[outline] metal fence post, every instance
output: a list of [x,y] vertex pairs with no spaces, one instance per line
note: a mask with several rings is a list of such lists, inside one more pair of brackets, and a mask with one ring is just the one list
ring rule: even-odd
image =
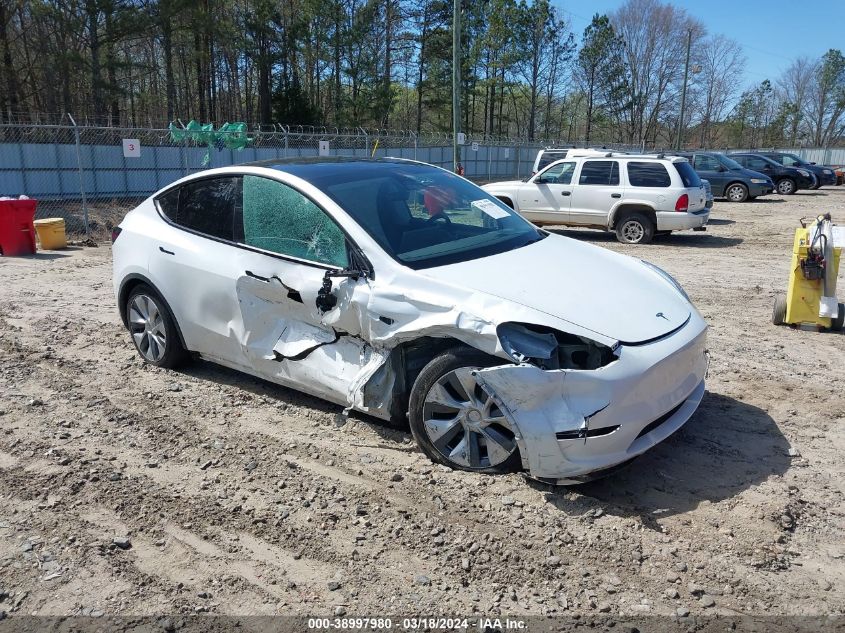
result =
[[284,132],[284,157],[287,158],[288,156],[289,143],[289,139],[288,135],[289,133],[289,126],[283,126]]
[[83,209],[83,218],[86,240],[90,239],[90,228],[88,214],[88,208],[84,180],[84,173],[82,164],[80,140],[80,136],[78,127],[74,119],[70,113],[66,113],[74,128],[75,148],[77,160],[80,185],[81,200]]
[[418,138],[416,133],[412,131],[413,139],[413,159],[417,161],[417,156]]
[[364,139],[365,157],[369,158],[369,141],[367,132],[363,128],[359,127],[359,131],[363,134]]
[[492,155],[492,151],[494,147],[492,144],[487,146],[487,169],[488,181],[492,181],[491,169]]

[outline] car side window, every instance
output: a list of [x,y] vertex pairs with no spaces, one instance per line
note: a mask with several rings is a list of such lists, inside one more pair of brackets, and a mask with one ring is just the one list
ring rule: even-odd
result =
[[209,178],[189,182],[166,194],[158,199],[159,206],[166,217],[177,225],[205,235],[231,241],[233,237],[233,227],[236,207],[239,206],[240,190],[240,176]]
[[671,184],[671,178],[664,165],[658,162],[642,162],[632,161],[627,163],[628,180],[632,187],[669,187]]
[[565,162],[552,167],[543,172],[541,176],[541,181],[546,183],[557,184],[571,184],[572,178],[575,168],[576,162]]
[[158,205],[161,211],[168,220],[175,223],[177,218],[180,188],[176,188],[171,190],[157,199]]
[[585,161],[582,166],[579,181],[579,185],[602,185],[606,186],[619,184],[619,169],[617,161]]
[[538,171],[541,170],[550,164],[558,160],[562,159],[566,157],[566,153],[556,152],[543,152],[538,163]]
[[799,161],[796,160],[789,156],[783,156],[782,159],[782,164],[786,166],[794,167],[800,165]]
[[758,171],[762,169],[766,169],[769,165],[767,162],[759,158],[750,157],[748,160],[748,167],[753,170],[757,170]]
[[243,234],[241,243],[280,254],[344,268],[348,266],[348,259],[345,235],[338,225],[319,207],[302,193],[287,185],[268,178],[246,175],[243,179],[243,199],[242,218]]
[[720,165],[718,161],[714,157],[705,155],[699,155],[697,154],[694,159],[694,166],[697,171],[719,171]]

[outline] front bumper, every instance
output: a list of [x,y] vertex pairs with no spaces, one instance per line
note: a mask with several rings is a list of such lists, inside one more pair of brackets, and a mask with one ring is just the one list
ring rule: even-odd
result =
[[818,180],[814,174],[812,174],[808,177],[801,175],[796,176],[796,185],[798,189],[809,189],[816,185]]
[[660,211],[656,212],[657,230],[664,231],[674,231],[685,230],[705,226],[709,220],[710,208],[706,208],[692,212],[666,212]]
[[704,394],[704,380],[708,364],[706,348],[706,324],[694,308],[689,320],[678,330],[658,340],[645,344],[619,346],[617,360],[598,370],[544,370],[532,365],[508,365],[479,370],[475,376],[492,396],[516,430],[523,465],[532,477],[556,483],[573,483],[576,478],[626,462],[664,440],[684,424],[696,410]]
[[820,182],[820,186],[835,186],[837,183],[837,177],[835,173],[830,174],[826,174],[822,173],[817,175]]
[[749,188],[749,196],[753,197],[757,197],[773,193],[774,189],[774,184],[764,184],[750,183]]

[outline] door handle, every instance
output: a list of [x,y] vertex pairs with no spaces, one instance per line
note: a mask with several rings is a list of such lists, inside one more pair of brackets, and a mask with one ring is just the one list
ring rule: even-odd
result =
[[164,248],[160,246],[159,249],[162,253],[170,255],[175,255],[175,252],[167,250]]
[[570,196],[571,194],[571,192],[569,191],[562,191],[561,194],[563,196]]
[[622,194],[620,193],[614,193],[610,195],[612,196],[610,197],[615,198],[621,198],[622,196]]

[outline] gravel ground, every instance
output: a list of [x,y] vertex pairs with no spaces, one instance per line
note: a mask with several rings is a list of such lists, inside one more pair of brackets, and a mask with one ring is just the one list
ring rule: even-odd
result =
[[357,414],[344,423],[336,406],[202,361],[176,372],[147,367],[139,360],[119,320],[112,293],[109,245],[0,261],[0,612],[61,615],[228,614],[693,614],[842,614],[845,603],[845,526],[843,505],[845,432],[845,339],[841,334],[801,332],[769,324],[773,297],[785,289],[793,231],[799,216],[828,211],[845,223],[845,187],[741,204],[717,201],[708,232],[675,235],[642,247],[625,247],[598,231],[561,231],[567,235],[655,262],[679,278],[711,326],[712,367],[702,407],[682,430],[620,472],[587,486],[553,489],[514,475],[495,477],[455,472],[433,465],[416,450],[409,435]]

